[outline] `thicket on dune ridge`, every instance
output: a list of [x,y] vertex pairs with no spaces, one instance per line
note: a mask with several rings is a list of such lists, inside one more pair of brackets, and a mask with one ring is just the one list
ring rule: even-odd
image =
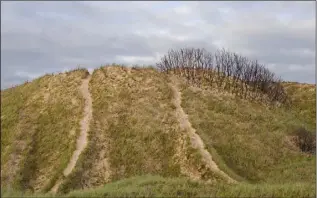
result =
[[231,92],[242,98],[249,98],[263,101],[267,100],[272,103],[277,102],[283,104],[288,104],[289,102],[287,95],[281,83],[281,78],[277,76],[263,65],[259,64],[257,60],[251,60],[235,53],[230,52],[224,49],[218,50],[214,53],[207,52],[205,49],[185,48],[177,50],[169,50],[167,54],[162,57],[160,62],[156,64],[158,69],[163,72],[169,73],[171,72],[183,76],[191,83],[193,83],[199,86],[204,82],[211,86],[215,86]]
[[316,153],[316,134],[309,131],[302,127],[297,129],[292,133],[294,134],[294,138],[293,140],[296,146],[303,152],[314,154]]

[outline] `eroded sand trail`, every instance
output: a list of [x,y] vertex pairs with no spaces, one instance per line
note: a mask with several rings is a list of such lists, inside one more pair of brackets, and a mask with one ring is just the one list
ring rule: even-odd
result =
[[[76,149],[73,154],[66,168],[64,169],[63,174],[66,177],[71,173],[75,166],[80,154],[85,148],[87,144],[88,138],[89,125],[92,117],[92,100],[91,95],[89,91],[89,82],[91,78],[90,74],[86,79],[84,79],[80,88],[80,89],[85,101],[84,111],[84,115],[81,121],[80,120],[80,125],[81,131],[76,144]],[[51,192],[56,193],[60,185],[63,181],[63,179],[59,179],[55,184],[51,190]]]
[[192,146],[199,151],[201,155],[203,160],[206,164],[206,166],[210,168],[213,171],[220,174],[221,175],[230,183],[236,183],[236,181],[229,176],[227,174],[220,170],[216,163],[213,160],[211,155],[205,148],[205,146],[202,140],[198,134],[197,134],[195,129],[194,129],[189,121],[188,116],[184,111],[182,107],[181,108],[181,103],[182,97],[178,87],[178,82],[176,78],[172,76],[171,81],[173,82],[169,84],[172,90],[174,95],[173,102],[176,107],[176,115],[181,128],[182,129],[188,133]]

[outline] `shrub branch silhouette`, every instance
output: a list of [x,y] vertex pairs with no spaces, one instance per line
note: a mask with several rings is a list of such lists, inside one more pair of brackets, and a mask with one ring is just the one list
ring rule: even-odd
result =
[[161,72],[172,73],[185,77],[187,81],[196,85],[200,86],[202,83],[229,91],[242,98],[249,98],[253,100],[267,101],[271,103],[276,103],[276,102],[287,105],[290,101],[287,96],[281,83],[282,82],[281,78],[277,76],[255,60],[250,60],[240,55],[228,51],[224,49],[218,50],[214,53],[207,52],[205,49],[185,48],[177,50],[170,49],[167,54],[162,57],[159,63],[155,64]]

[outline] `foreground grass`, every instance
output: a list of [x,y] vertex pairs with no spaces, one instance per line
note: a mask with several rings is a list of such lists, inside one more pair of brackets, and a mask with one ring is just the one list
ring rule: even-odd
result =
[[[75,148],[75,142],[79,129],[79,121],[81,118],[83,106],[83,100],[78,88],[81,84],[82,77],[85,77],[86,70],[79,69],[74,71],[56,75],[46,75],[38,79],[15,88],[4,90],[1,94],[1,101],[2,105],[1,112],[1,169],[5,175],[1,178],[2,186],[9,185],[16,189],[25,190],[33,192],[46,191],[50,189],[58,177],[62,175],[62,171],[66,166],[72,153]],[[20,160],[13,166],[11,161],[15,158]]]
[[212,153],[219,166],[234,177],[237,175],[247,180],[252,183],[265,183],[276,184],[301,182],[315,184],[316,166],[316,156],[302,153],[288,140],[288,136],[297,128],[303,126],[310,130],[314,130],[310,119],[306,122],[302,119],[298,119],[299,115],[294,111],[281,108],[270,108],[261,104],[235,98],[231,95],[223,92],[218,92],[214,90],[205,90],[187,86],[184,83],[182,87],[183,99],[182,103],[185,111],[189,116],[189,119],[206,145],[208,150]]
[[194,182],[184,178],[165,178],[158,176],[149,176],[135,177],[108,184],[103,187],[89,190],[71,192],[65,197],[125,197],[129,196],[144,197],[310,197],[314,196],[315,189],[315,185],[299,184],[269,185],[266,184],[262,185],[241,184],[229,185],[224,183],[206,184],[198,182]]
[[234,185],[230,185],[222,183],[206,184],[198,182],[194,182],[184,178],[164,178],[160,176],[146,175],[144,176],[139,176],[126,179],[110,183],[98,188],[83,190],[77,190],[65,195],[58,195],[54,196],[49,194],[44,195],[26,194],[3,190],[1,192],[1,197],[74,197],[72,198],[81,197],[297,197],[315,197],[315,185],[302,183],[284,184],[279,184],[271,185],[267,184],[255,185],[242,183]]

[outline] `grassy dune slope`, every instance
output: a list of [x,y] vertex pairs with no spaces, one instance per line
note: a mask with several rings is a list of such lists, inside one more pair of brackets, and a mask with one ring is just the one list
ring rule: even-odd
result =
[[[311,130],[315,130],[312,125],[313,119],[310,113],[304,114],[311,119],[302,119],[300,115],[296,111],[279,108],[268,108],[262,105],[253,103],[249,101],[238,99],[227,93],[201,89],[187,86],[184,83],[182,88],[183,96],[183,107],[188,114],[191,122],[204,141],[211,153],[217,157],[218,164],[222,165],[230,173],[231,169],[235,173],[253,183],[263,182],[273,184],[277,184],[299,182],[315,183],[316,160],[316,156],[302,153],[289,141],[288,136],[297,128],[301,126],[307,127]],[[313,106],[311,101],[311,106],[308,107],[309,111],[315,110]],[[312,96],[310,100],[316,100]],[[298,94],[302,91],[297,89]],[[305,105],[305,102],[300,103]]]
[[175,177],[183,175],[198,179],[202,177],[206,179],[221,180],[219,176],[201,166],[201,158],[197,151],[190,147],[189,139],[185,132],[181,131],[175,115],[175,107],[172,102],[173,93],[171,89],[168,85],[168,78],[155,70],[150,68],[143,69],[139,68],[134,69],[117,66],[103,67],[94,71],[90,84],[90,88],[93,99],[93,121],[90,132],[88,148],[82,157],[75,171],[64,184],[61,188],[61,192],[67,192],[71,189],[76,189],[99,186],[109,182],[133,176],[147,174],[156,174],[164,176]]
[[287,93],[291,98],[292,101],[292,105],[298,117],[299,118],[305,121],[309,127],[312,131],[316,131],[316,85],[314,84],[302,84],[300,83],[292,82],[290,83],[285,83],[283,84]]
[[83,109],[83,99],[78,89],[81,84],[82,79],[86,74],[86,70],[79,69],[74,71],[56,75],[46,75],[33,81],[14,88],[7,89],[1,92],[1,186],[10,186],[17,189],[35,191],[35,192],[48,190],[53,184],[58,176],[60,176],[68,161],[75,147],[75,141],[79,131],[79,122]]
[[[290,141],[289,136],[300,126],[314,132],[316,123],[315,112],[315,85],[304,85],[296,83],[283,83],[293,102],[292,109],[275,108],[235,97],[229,93],[212,89],[189,86],[180,79],[181,105],[193,127],[204,142],[205,146],[220,169],[240,183],[229,184],[218,174],[206,168],[199,152],[192,148],[187,132],[182,130],[176,116],[175,95],[170,85],[170,77],[151,68],[133,68],[117,66],[107,66],[94,70],[88,87],[93,101],[93,116],[90,128],[87,147],[79,157],[74,170],[62,183],[56,196],[63,197],[108,197],[139,196],[174,197],[179,196],[196,197],[315,197],[316,155],[303,153]],[[69,73],[52,76],[47,75],[32,82],[1,92],[1,179],[2,185],[1,196],[6,197],[15,196],[19,197],[28,196],[35,197],[54,196],[50,194],[40,194],[51,188],[66,166],[75,148],[75,141],[79,133],[79,122],[82,117],[84,101],[79,90],[83,78],[87,75],[86,70],[77,70]],[[14,189],[7,188],[10,184]]]

